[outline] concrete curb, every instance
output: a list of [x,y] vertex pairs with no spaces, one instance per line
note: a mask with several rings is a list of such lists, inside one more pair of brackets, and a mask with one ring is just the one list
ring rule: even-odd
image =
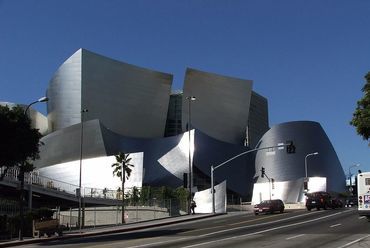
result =
[[[41,238],[36,238],[19,241],[19,240],[0,243],[0,248],[5,247],[11,247],[30,244],[41,243],[60,240],[64,240],[76,238],[89,237],[108,234],[120,233],[138,230],[148,228],[157,227],[174,224],[193,221],[203,219],[214,217],[226,214],[227,213],[220,213],[218,214],[213,214],[201,215],[193,217],[177,219],[171,220],[166,221],[166,219],[161,219],[153,221],[154,223],[150,223],[151,221],[145,222],[148,224],[146,225],[133,226],[123,225],[120,227],[115,227],[109,230],[95,230],[91,232],[79,233],[75,233],[65,234],[59,237]],[[170,219],[172,218],[167,218]],[[139,223],[134,223],[137,224]]]

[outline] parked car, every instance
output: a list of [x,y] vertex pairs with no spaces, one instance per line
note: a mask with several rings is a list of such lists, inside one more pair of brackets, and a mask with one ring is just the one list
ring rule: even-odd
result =
[[342,200],[338,198],[333,198],[331,201],[331,208],[343,208],[344,206],[344,204]]
[[353,197],[348,197],[345,202],[346,202],[346,205],[351,206],[358,206],[358,200],[356,196],[351,196]]
[[311,209],[316,208],[317,210],[331,208],[332,206],[332,201],[331,196],[330,194],[326,192],[321,191],[319,192],[307,193],[306,196],[306,207],[308,211],[311,211]]
[[258,204],[254,206],[254,211],[255,215],[257,215],[261,213],[273,213],[279,211],[277,212],[283,213],[285,208],[283,201],[279,199],[275,199],[273,200],[265,200]]

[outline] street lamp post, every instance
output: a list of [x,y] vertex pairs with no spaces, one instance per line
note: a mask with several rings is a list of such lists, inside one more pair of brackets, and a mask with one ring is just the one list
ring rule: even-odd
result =
[[[310,156],[315,156],[319,154],[318,152],[313,152],[315,153],[310,153],[305,156],[305,181],[307,184],[308,186],[308,178],[307,163],[307,158]],[[307,190],[308,192],[308,187]]]
[[189,195],[188,202],[188,214],[192,213],[191,212],[190,206],[192,199],[192,188],[193,184],[192,175],[192,169],[191,150],[191,101],[195,101],[197,97],[193,96],[187,96],[186,98],[188,101],[188,108],[189,112],[188,119],[188,131],[189,145],[188,161],[189,165],[188,172],[189,173],[188,180]]
[[[24,171],[23,164],[20,168],[19,172],[20,188],[19,211],[20,215],[19,236],[19,240],[23,240],[23,236],[24,218],[23,206],[24,194]],[[34,104],[41,102],[47,102],[48,100],[48,98],[47,97],[43,97],[39,99],[38,100],[31,103],[25,108],[24,113],[25,116],[28,116],[28,111],[30,107]]]
[[82,183],[81,185],[82,179],[82,166],[83,148],[83,129],[84,117],[84,113],[88,112],[88,109],[82,109],[81,112],[81,124],[80,143],[80,155],[79,174],[79,186],[78,199],[79,203],[78,216],[78,224],[80,232],[81,232],[82,225],[81,216],[82,198],[82,193],[81,195],[82,189]]
[[360,164],[355,164],[349,167],[349,184],[350,184],[349,186],[350,194],[353,195],[352,190],[353,190],[352,185],[352,179],[351,168],[360,166]]

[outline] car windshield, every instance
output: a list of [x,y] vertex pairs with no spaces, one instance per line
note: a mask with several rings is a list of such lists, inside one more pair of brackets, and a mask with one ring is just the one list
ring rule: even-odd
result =
[[260,203],[261,204],[268,204],[272,202],[269,200],[265,200]]

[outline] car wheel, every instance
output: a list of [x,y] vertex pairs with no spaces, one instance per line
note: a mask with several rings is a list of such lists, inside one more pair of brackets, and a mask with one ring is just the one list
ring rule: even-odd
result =
[[280,213],[283,213],[284,212],[284,208],[281,208],[280,211]]
[[258,212],[255,212],[255,215],[258,215]]
[[319,212],[320,208],[320,207],[316,207],[316,208]]
[[308,209],[306,210],[311,211],[311,208],[309,207],[306,208]]

